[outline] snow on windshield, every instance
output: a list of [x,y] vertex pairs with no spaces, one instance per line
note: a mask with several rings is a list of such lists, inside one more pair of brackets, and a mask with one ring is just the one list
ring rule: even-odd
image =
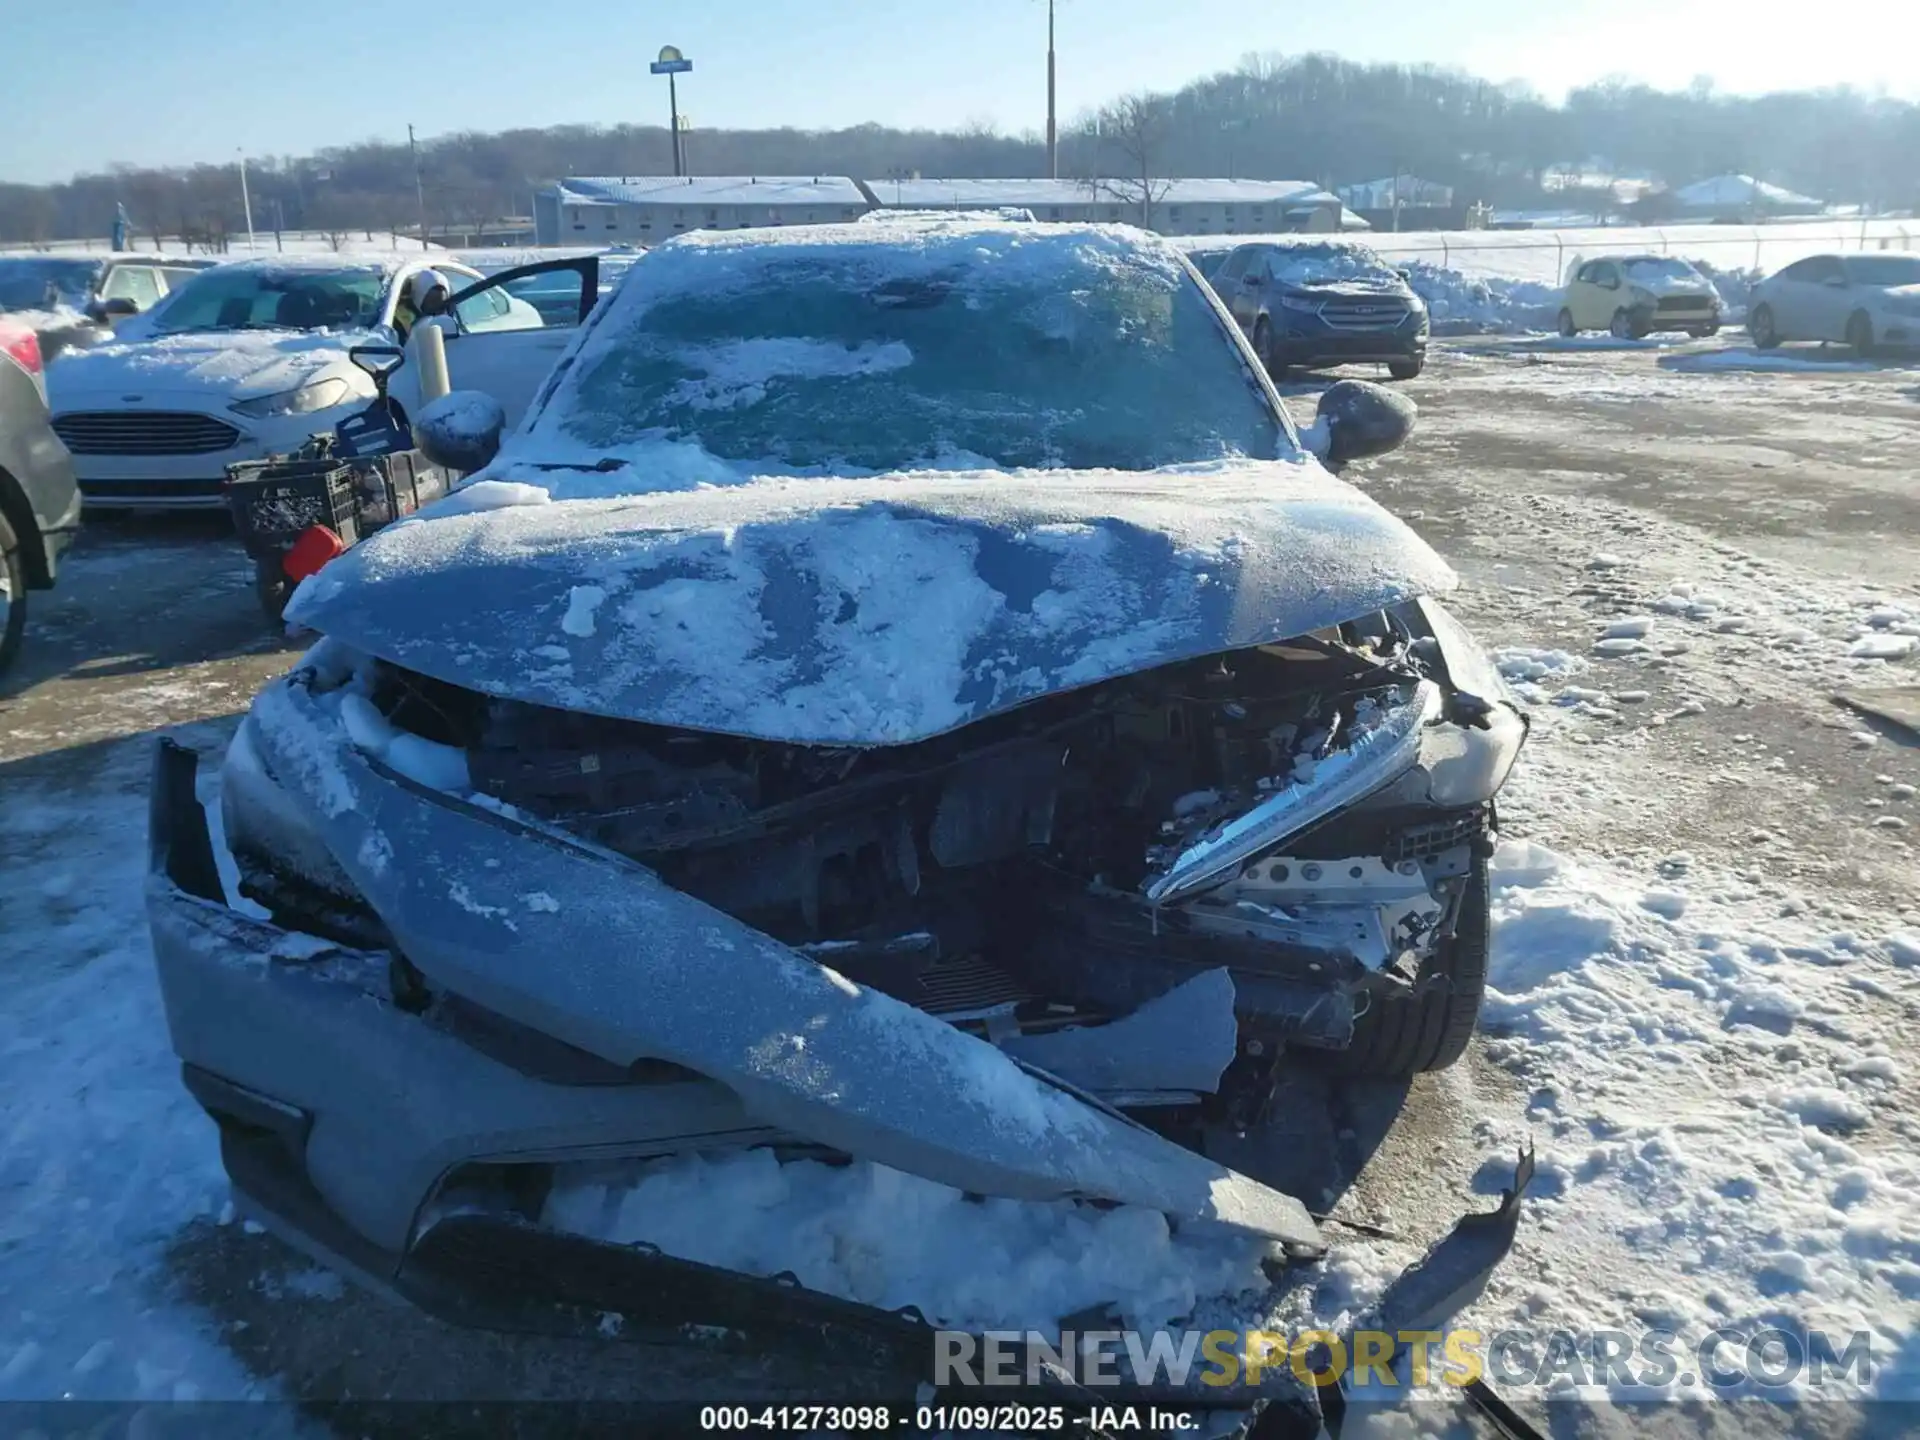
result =
[[1391,283],[1398,277],[1375,252],[1358,244],[1314,244],[1279,248],[1273,253],[1270,263],[1272,276],[1282,284],[1298,286],[1323,285],[1355,281]]
[[1103,229],[951,224],[826,227],[806,236],[688,235],[654,252],[615,299],[530,427],[524,458],[545,459],[579,450],[593,458],[684,448],[714,459],[794,472],[899,470],[948,463],[957,455],[990,467],[1142,469],[1221,458],[1288,458],[1294,447],[1211,306],[1171,250]]

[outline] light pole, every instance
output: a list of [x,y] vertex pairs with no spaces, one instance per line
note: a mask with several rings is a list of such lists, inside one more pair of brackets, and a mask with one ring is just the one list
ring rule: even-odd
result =
[[427,213],[424,197],[424,187],[413,125],[409,124],[408,128],[410,157],[416,183],[416,193],[420,230],[420,241],[423,251],[429,248],[429,239]]
[[675,46],[662,46],[657,60],[650,65],[650,74],[667,76],[669,80],[670,110],[670,126],[674,174],[677,178],[685,174],[681,131],[677,100],[676,76],[680,73],[690,72],[694,66]]
[[247,231],[249,253],[255,252],[255,240],[246,172],[246,164],[243,150],[237,148],[239,176],[243,202],[243,210]]
[[1046,136],[1049,178],[1057,181],[1058,175],[1056,88],[1055,22],[1055,0],[1048,0],[1048,33],[1047,78],[1048,102]]

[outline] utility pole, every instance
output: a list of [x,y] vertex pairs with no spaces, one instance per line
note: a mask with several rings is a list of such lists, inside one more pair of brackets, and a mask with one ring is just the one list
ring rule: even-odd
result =
[[240,185],[242,193],[244,214],[248,237],[248,247],[251,254],[255,249],[255,240],[246,172],[246,164],[243,150],[237,150]]
[[414,128],[410,123],[408,129],[409,147],[416,185],[416,194],[420,231],[420,241],[423,251],[429,248],[427,213],[424,198],[424,188]]
[[1046,137],[1049,178],[1058,180],[1055,30],[1055,0],[1048,0],[1048,32],[1047,81],[1048,99]]

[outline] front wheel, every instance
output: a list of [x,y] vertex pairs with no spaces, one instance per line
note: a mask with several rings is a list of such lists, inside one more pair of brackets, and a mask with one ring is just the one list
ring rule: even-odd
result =
[[285,606],[290,598],[293,587],[283,568],[280,557],[255,559],[255,587],[257,599],[266,618],[275,625],[282,623]]
[[1572,315],[1570,309],[1563,307],[1559,312],[1557,319],[1557,333],[1564,338],[1572,338],[1578,334],[1578,328]]
[[23,645],[27,610],[27,578],[24,556],[18,539],[5,515],[0,513],[0,673],[4,673],[16,659]]
[[1263,317],[1256,324],[1252,339],[1253,347],[1264,371],[1271,377],[1276,378],[1272,350],[1272,336],[1270,323]]
[[1758,349],[1767,350],[1775,348],[1781,343],[1782,337],[1779,332],[1770,306],[1763,303],[1755,307],[1748,318],[1747,327],[1751,339]]
[[1615,339],[1630,340],[1637,340],[1645,337],[1647,331],[1636,322],[1630,312],[1623,308],[1615,310],[1610,325],[1610,333]]
[[1846,329],[1846,341],[1860,359],[1872,355],[1874,348],[1874,337],[1871,319],[1865,312],[1855,312],[1849,319]]
[[1422,967],[1411,988],[1375,991],[1368,1008],[1356,1019],[1351,1046],[1333,1059],[1334,1072],[1352,1076],[1401,1077],[1448,1068],[1462,1057],[1475,1030],[1486,986],[1491,937],[1489,859],[1475,856],[1469,872],[1453,937],[1441,944]]
[[1418,357],[1409,360],[1388,362],[1388,373],[1393,380],[1410,380],[1420,375],[1424,367],[1424,357]]

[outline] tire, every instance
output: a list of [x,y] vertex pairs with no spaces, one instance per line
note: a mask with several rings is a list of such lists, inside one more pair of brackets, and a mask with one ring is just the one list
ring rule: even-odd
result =
[[19,540],[6,516],[0,513],[0,674],[4,674],[16,659],[23,645],[27,611],[27,576],[24,556]]
[[1858,358],[1866,358],[1874,354],[1875,344],[1871,319],[1864,311],[1856,311],[1849,319],[1846,328],[1846,341]]
[[1747,330],[1756,348],[1762,350],[1770,350],[1779,346],[1783,338],[1778,331],[1770,306],[1763,303],[1754,308],[1747,319]]
[[[1278,379],[1272,357],[1272,336],[1270,323],[1263,317],[1257,321],[1252,338],[1253,348],[1263,368],[1270,378]],[[1280,374],[1285,374],[1283,368]]]
[[1569,308],[1563,307],[1559,312],[1556,323],[1556,328],[1559,335],[1564,338],[1572,338],[1580,333]]
[[1486,986],[1491,933],[1489,865],[1486,856],[1475,856],[1468,874],[1455,934],[1423,966],[1412,992],[1373,995],[1370,1007],[1356,1020],[1352,1044],[1334,1058],[1332,1069],[1341,1075],[1392,1078],[1446,1069],[1461,1059],[1475,1030]]
[[1635,321],[1631,313],[1623,308],[1614,312],[1608,331],[1615,339],[1634,340],[1644,339],[1648,331]]
[[1388,371],[1391,378],[1398,381],[1410,380],[1420,375],[1424,367],[1424,356],[1410,360],[1389,362]]
[[255,559],[255,592],[261,608],[269,621],[277,626],[282,623],[284,610],[293,588],[278,559]]

